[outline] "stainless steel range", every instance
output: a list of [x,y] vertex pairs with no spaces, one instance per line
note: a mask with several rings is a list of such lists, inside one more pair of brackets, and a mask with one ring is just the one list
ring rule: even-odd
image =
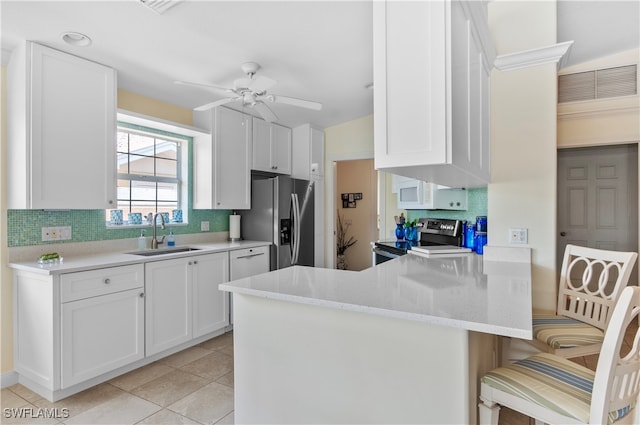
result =
[[422,218],[418,223],[419,238],[417,242],[410,242],[405,240],[385,241],[375,242],[372,247],[373,266],[406,254],[409,250],[418,248],[415,250],[430,255],[446,254],[468,252],[471,250],[462,247],[462,221],[458,220],[448,219]]

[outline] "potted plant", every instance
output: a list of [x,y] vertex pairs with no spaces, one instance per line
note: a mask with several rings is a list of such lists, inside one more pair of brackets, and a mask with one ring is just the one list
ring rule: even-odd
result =
[[353,236],[347,238],[347,233],[351,223],[345,224],[338,211],[337,215],[338,219],[337,234],[336,233],[337,252],[337,263],[336,265],[337,269],[346,270],[347,266],[345,258],[345,252],[350,246],[354,245],[358,241],[353,238]]

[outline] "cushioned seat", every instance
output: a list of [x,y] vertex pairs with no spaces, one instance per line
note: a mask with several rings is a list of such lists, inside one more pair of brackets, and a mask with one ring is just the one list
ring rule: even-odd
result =
[[[516,362],[509,366],[496,369],[490,372],[481,378],[481,382],[492,387],[511,394],[556,412],[564,416],[573,418],[584,423],[588,423],[595,372],[564,358],[546,353],[542,353]],[[632,406],[626,407],[609,413],[609,424],[627,414]]]
[[594,344],[601,344],[604,339],[604,332],[600,329],[578,320],[562,316],[552,315],[533,315],[532,325],[533,333],[533,338],[555,349],[561,349],[580,346],[588,346]]
[[623,290],[616,304],[605,335],[595,372],[558,355],[547,353],[540,353],[506,366],[492,370],[480,379],[480,391],[479,418],[482,425],[498,425],[501,406],[505,406],[535,419],[536,423],[559,424],[588,424],[592,425],[618,422],[640,424],[640,413],[636,405],[640,391],[640,330],[636,331],[630,350],[622,358],[621,349],[625,332],[632,320],[637,320],[640,313],[640,287],[628,287]]
[[560,277],[556,311],[556,315],[533,316],[533,340],[524,340],[541,351],[558,355],[567,358],[597,354],[600,350],[604,335],[614,306],[622,291],[626,287],[638,253],[604,250],[567,244],[565,250]]

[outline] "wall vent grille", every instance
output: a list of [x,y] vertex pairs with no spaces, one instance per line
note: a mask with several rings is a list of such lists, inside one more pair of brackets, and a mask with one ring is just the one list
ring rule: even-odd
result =
[[558,102],[563,103],[576,101],[591,100],[614,97],[637,95],[638,83],[637,65],[624,66],[577,73],[558,76]]

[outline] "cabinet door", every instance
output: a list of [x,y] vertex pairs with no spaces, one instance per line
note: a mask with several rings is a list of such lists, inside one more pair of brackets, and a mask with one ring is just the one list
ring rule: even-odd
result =
[[190,260],[186,258],[168,260],[145,263],[145,333],[146,356],[152,355],[192,339],[192,287],[189,272],[191,267],[187,264]]
[[30,72],[31,98],[29,102],[31,117],[30,133],[31,137],[31,197],[28,208],[101,209],[113,208],[115,188],[116,77],[114,69],[33,43],[31,51],[31,68]]
[[376,114],[374,125],[376,168],[387,168],[446,163],[450,161],[447,150],[450,136],[447,132],[450,103],[447,98],[447,34],[446,11],[448,1],[404,2],[387,1],[373,3],[374,29],[374,107]]
[[291,175],[291,129],[286,127],[275,124],[271,124],[271,159],[273,172],[281,174]]
[[144,294],[141,288],[65,303],[61,306],[62,323],[61,334],[61,352],[62,356],[61,387],[66,388],[126,365],[144,357]]
[[271,158],[271,135],[269,123],[257,118],[253,118],[253,150],[252,169],[262,171],[273,172]]
[[226,292],[219,290],[218,285],[228,281],[229,273],[229,261],[228,252],[212,254],[192,257],[189,261],[193,287],[193,338],[224,328],[229,324],[229,298]]
[[251,184],[250,173],[252,157],[252,123],[250,117],[236,111],[225,108],[216,108],[215,115],[215,182],[215,209],[251,209],[251,198],[250,194]]

